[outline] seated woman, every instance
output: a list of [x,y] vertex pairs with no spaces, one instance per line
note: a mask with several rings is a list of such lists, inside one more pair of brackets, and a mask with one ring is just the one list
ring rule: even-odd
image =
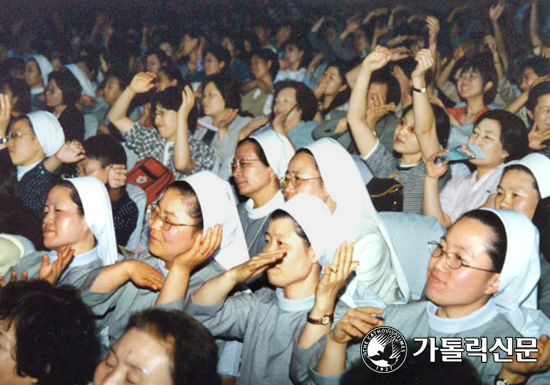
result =
[[1,384],[24,385],[38,384],[45,385],[67,384],[86,385],[91,380],[100,354],[100,346],[93,314],[83,302],[77,290],[68,286],[56,288],[45,281],[36,281],[27,282],[11,282],[0,290],[0,338],[2,349],[0,349],[0,380]]
[[[450,127],[447,115],[443,109],[430,103],[426,90],[425,73],[431,66],[434,60],[429,50],[420,50],[416,57],[417,65],[411,76],[413,84],[417,91],[413,92],[413,107],[409,106],[403,112],[403,117],[395,128],[393,149],[400,157],[396,157],[383,146],[375,134],[375,127],[371,127],[365,114],[365,107],[367,103],[367,92],[372,74],[386,65],[392,59],[392,53],[387,49],[379,46],[364,59],[354,90],[351,95],[347,117],[352,134],[361,156],[376,178],[392,178],[404,184],[403,203],[403,211],[419,214],[421,209],[423,187],[426,170],[425,160],[438,150],[446,145]],[[449,176],[439,179],[439,187],[442,188]]]
[[435,162],[435,158],[444,154],[449,150],[438,151],[429,158],[426,163],[426,177],[424,181],[424,193],[422,205],[422,214],[433,216],[443,225],[447,228],[465,212],[482,206],[495,192],[506,162],[516,160],[526,155],[529,151],[527,132],[521,119],[506,111],[500,110],[493,110],[485,113],[480,116],[467,142],[475,144],[483,151],[485,158],[471,159],[468,162],[476,167],[475,171],[468,175],[461,175],[451,179],[440,194],[438,188],[438,180],[448,170],[448,161]]
[[27,84],[23,80],[12,78],[11,77],[4,80],[0,85],[0,92],[8,96],[11,107],[12,106],[10,123],[17,118],[25,115],[31,111],[31,99],[30,90]]
[[[53,251],[47,252],[41,251],[29,254],[19,260],[6,276],[11,276],[12,272],[19,275],[26,271],[30,278],[38,277],[40,269],[45,269],[50,266],[49,270],[54,270],[60,265],[65,265],[70,262],[69,266],[61,272],[58,282],[59,285],[68,284],[78,287],[85,287],[89,272],[99,267],[115,263],[118,258],[115,234],[110,201],[106,188],[100,181],[92,177],[83,177],[60,181],[53,186],[49,193],[43,209],[43,234],[45,247]],[[74,258],[70,260],[73,254]]]
[[349,98],[350,98],[351,92],[346,80],[346,73],[349,69],[347,64],[343,62],[333,62],[328,65],[319,82],[315,88],[314,93],[319,102],[318,113],[315,120],[322,121],[332,119],[332,111],[347,111]]
[[46,107],[45,102],[45,87],[48,82],[48,75],[53,71],[53,67],[47,58],[42,55],[31,55],[25,62],[24,80],[30,88],[32,104],[31,111],[43,110]]
[[271,107],[273,99],[273,82],[279,68],[279,64],[277,56],[274,52],[269,49],[262,49],[253,54],[251,60],[251,70],[254,80],[250,80],[244,83],[241,88],[242,99],[241,102],[241,110],[250,113],[255,117],[262,116],[269,116],[272,112]]
[[182,312],[156,309],[149,309],[133,315],[126,326],[123,336],[109,348],[109,354],[96,368],[93,380],[93,385],[123,385],[127,383],[177,385],[182,384],[195,385],[220,385],[221,381],[216,369],[218,359],[217,352],[217,347],[211,334],[204,326]]
[[338,245],[344,241],[354,242],[354,260],[361,263],[356,271],[358,281],[376,293],[387,303],[408,302],[410,297],[408,284],[386,229],[373,206],[358,169],[349,153],[333,139],[323,138],[299,150],[289,163],[283,183],[285,199],[290,199],[297,194],[304,193],[319,197],[328,207],[332,215],[333,238]]
[[[196,139],[211,145],[216,150],[222,164],[228,160],[234,154],[241,129],[253,119],[238,115],[238,109],[240,105],[240,97],[237,83],[231,78],[225,75],[217,74],[207,77],[203,84],[203,94],[202,103],[205,116],[199,119],[198,123],[200,127],[193,136]],[[215,133],[210,129],[205,127],[209,126],[213,126],[218,129]]]
[[171,58],[161,49],[159,49],[152,51],[148,52],[145,57],[146,69],[147,72],[150,72],[158,75],[160,68],[170,65],[172,62]]
[[[537,364],[512,362],[503,364],[495,361],[493,354],[484,364],[481,357],[463,354],[462,358],[470,362],[476,369],[484,384],[494,384],[497,379],[506,380],[510,384],[519,384],[526,380],[525,375],[546,370],[550,362],[548,338],[540,334],[550,332],[549,321],[536,307],[536,287],[539,276],[538,258],[538,234],[536,229],[523,214],[510,210],[476,210],[466,214],[455,222],[442,239],[431,244],[433,250],[428,270],[425,292],[427,300],[405,305],[390,305],[384,310],[383,321],[372,316],[382,312],[371,307],[350,309],[338,324],[327,334],[323,335],[314,329],[321,327],[308,324],[303,332],[293,357],[300,361],[300,365],[296,365],[294,373],[298,379],[303,380],[309,376],[304,366],[310,366],[310,375],[316,384],[336,380],[348,366],[349,362],[360,360],[360,349],[357,345],[348,347],[346,363],[346,348],[351,340],[362,336],[374,326],[386,325],[398,329],[406,339],[434,337],[439,347],[442,337],[478,338],[483,336],[494,345],[495,338],[518,337],[528,337],[539,338],[540,358]],[[502,359],[508,355],[498,346],[495,351]],[[548,374],[544,373],[531,378],[547,378]],[[463,346],[472,344],[467,341],[462,341]]]
[[56,117],[63,128],[66,140],[74,140],[83,141],[84,137],[84,118],[82,112],[76,108],[76,104],[81,96],[82,88],[77,80],[67,68],[62,70],[52,72],[48,77],[48,85],[46,91],[46,106]]
[[[262,383],[292,384],[289,374],[293,341],[297,332],[309,318],[317,293],[326,289],[337,294],[357,263],[351,261],[352,246],[343,246],[337,251],[333,261],[328,263],[333,254],[328,249],[327,241],[330,236],[331,215],[325,204],[319,198],[304,194],[300,194],[290,200],[272,214],[266,237],[264,252],[216,277],[203,284],[193,295],[185,310],[210,330],[214,336],[243,339],[241,371],[237,384],[255,384]],[[255,292],[229,296],[230,292],[239,284],[263,272],[267,272],[268,280],[277,289],[263,288]],[[336,299],[331,303],[325,302],[325,314],[314,314],[310,317],[332,319]],[[346,305],[338,301],[336,318]],[[319,279],[322,267],[326,267],[323,279]],[[322,321],[311,318],[310,322]]]
[[306,67],[308,49],[306,40],[294,37],[292,37],[285,42],[283,46],[284,54],[283,62],[285,67],[280,69],[275,78],[274,83],[282,81],[291,81],[302,82],[312,89],[313,89]]
[[[86,299],[96,313],[103,314],[110,309],[109,313],[102,321],[102,326],[109,326],[109,335],[113,338],[119,338],[131,312],[138,311],[157,305],[172,303],[171,307],[181,308],[182,304],[178,301],[185,297],[188,289],[193,290],[209,279],[249,259],[245,241],[232,193],[228,183],[209,172],[200,172],[180,181],[174,182],[166,191],[158,203],[150,206],[148,218],[150,231],[148,249],[114,266],[110,266],[94,272],[90,295]],[[162,287],[161,293],[137,287],[127,280],[134,280],[131,268],[135,267],[135,261],[143,262],[161,272],[166,281],[147,286],[157,290]]]
[[221,46],[217,45],[213,45],[205,51],[204,62],[204,72],[206,76],[211,76],[217,74],[227,74],[231,61],[231,56],[228,50]]
[[251,136],[243,140],[238,144],[231,167],[235,183],[240,195],[249,198],[246,202],[239,204],[237,208],[247,244],[249,255],[254,256],[260,253],[265,245],[265,233],[268,227],[271,213],[282,206],[285,201],[278,182],[284,177],[287,166],[294,153],[292,146],[285,137],[272,130],[250,135]]
[[222,46],[230,53],[230,61],[227,66],[227,72],[232,77],[241,85],[247,80],[251,79],[251,75],[249,67],[250,61],[251,51],[259,49],[259,44],[253,33],[248,34],[244,33],[239,35],[224,34],[222,41]]
[[165,66],[160,68],[157,73],[157,77],[155,81],[156,92],[161,92],[165,91],[169,87],[177,87],[182,88],[186,84],[184,81],[178,68],[172,65],[170,66]]
[[[121,133],[126,141],[126,145],[138,155],[138,161],[151,157],[167,166],[174,174],[178,181],[187,175],[203,170],[216,170],[219,166],[219,160],[213,148],[201,142],[189,137],[189,131],[194,129],[196,122],[189,118],[194,107],[194,98],[191,100],[192,95],[184,98],[180,89],[175,87],[170,87],[158,94],[158,100],[156,105],[155,120],[156,129],[147,127],[139,122],[135,122],[126,116],[126,112],[133,98],[139,93],[145,93],[154,87],[153,81],[157,77],[152,73],[142,73],[135,75],[130,84],[118,98],[108,113],[109,120]],[[186,87],[183,95],[189,94]]]

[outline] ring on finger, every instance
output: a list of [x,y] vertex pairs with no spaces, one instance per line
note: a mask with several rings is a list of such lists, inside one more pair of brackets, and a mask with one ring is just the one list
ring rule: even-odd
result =
[[205,255],[205,252],[202,252],[200,249],[199,252],[201,255]]

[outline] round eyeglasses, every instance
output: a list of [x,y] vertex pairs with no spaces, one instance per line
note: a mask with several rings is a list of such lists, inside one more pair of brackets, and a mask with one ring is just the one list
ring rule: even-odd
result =
[[295,175],[291,177],[284,176],[286,177],[281,178],[279,182],[280,183],[280,187],[282,188],[286,187],[289,183],[295,188],[296,188],[300,186],[302,182],[312,180],[318,179],[322,179],[321,177],[303,178],[302,178]]
[[166,216],[160,216],[158,205],[154,204],[150,204],[147,209],[147,214],[150,222],[153,223],[160,219],[162,224],[162,229],[168,231],[174,226],[179,227],[183,226],[196,227],[198,226],[194,224],[180,224],[174,223],[168,220]]
[[488,269],[480,268],[469,265],[464,262],[460,256],[454,253],[450,253],[444,250],[442,245],[434,241],[428,242],[428,244],[432,258],[439,258],[444,255],[445,255],[446,262],[449,267],[454,270],[461,269],[459,268],[464,267],[484,271],[494,273],[498,273],[498,271]]

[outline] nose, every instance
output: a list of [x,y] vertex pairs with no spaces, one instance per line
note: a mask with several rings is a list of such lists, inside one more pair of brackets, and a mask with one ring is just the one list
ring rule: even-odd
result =
[[[503,196],[501,196],[501,200],[502,199],[499,206],[501,206],[498,208],[505,209],[509,209],[511,208],[511,204],[509,196],[507,194],[503,194]],[[499,200],[499,199],[498,195],[496,199]]]
[[115,369],[116,370],[111,370],[104,378],[100,380],[99,384],[102,385],[123,385],[124,383],[124,379],[123,374],[122,372]]
[[283,187],[283,192],[286,199],[287,200],[293,197],[296,193],[295,188],[290,181],[285,185]]

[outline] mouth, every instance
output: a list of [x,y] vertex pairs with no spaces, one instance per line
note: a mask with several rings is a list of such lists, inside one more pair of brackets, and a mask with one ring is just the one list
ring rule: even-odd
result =
[[394,140],[395,143],[398,143],[403,144],[404,142],[403,140],[398,137],[397,136]]
[[44,228],[43,231],[43,235],[46,236],[48,234],[54,233],[54,230],[53,230],[49,228]]
[[438,278],[437,278],[433,273],[428,276],[428,281],[434,284],[440,285],[445,284],[445,282]]
[[149,238],[149,242],[156,243],[160,242],[159,241],[159,239],[155,237],[151,234],[150,234]]

